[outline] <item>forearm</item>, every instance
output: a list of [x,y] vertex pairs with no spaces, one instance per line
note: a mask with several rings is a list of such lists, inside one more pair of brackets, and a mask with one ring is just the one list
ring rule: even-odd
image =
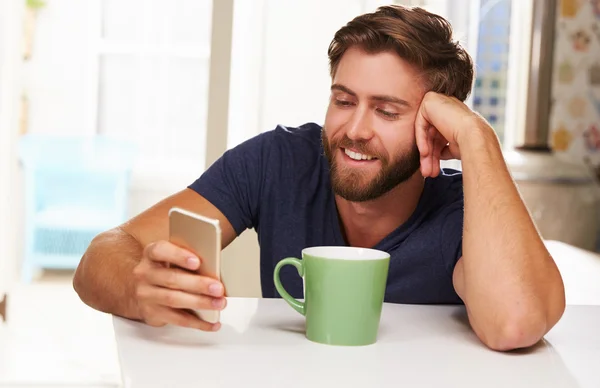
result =
[[133,269],[142,257],[143,248],[139,242],[129,234],[117,228],[101,234],[93,240],[84,255],[76,271],[73,283],[74,288],[84,303],[97,310],[133,319],[140,319],[134,295]]
[[532,220],[509,173],[494,133],[475,130],[464,143],[460,145],[463,169],[465,204],[462,270],[462,296],[468,307],[470,320],[476,332],[500,348],[507,348],[528,346],[536,342],[558,321],[564,309],[564,291],[561,277]]

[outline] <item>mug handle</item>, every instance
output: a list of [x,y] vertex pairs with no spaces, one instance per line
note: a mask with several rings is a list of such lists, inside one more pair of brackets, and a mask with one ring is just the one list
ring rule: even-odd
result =
[[277,291],[288,304],[298,312],[303,315],[305,315],[305,304],[297,300],[290,295],[285,289],[281,283],[279,276],[280,269],[286,265],[293,265],[297,270],[299,275],[302,277],[304,276],[304,271],[303,262],[296,258],[285,258],[277,263],[274,272],[274,283]]

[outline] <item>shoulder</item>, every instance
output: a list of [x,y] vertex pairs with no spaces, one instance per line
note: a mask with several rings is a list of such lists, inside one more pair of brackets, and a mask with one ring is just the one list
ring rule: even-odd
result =
[[319,155],[320,133],[320,126],[310,123],[297,127],[278,126],[274,129],[255,136],[228,150],[193,182],[188,187],[203,196],[223,213],[239,235],[244,229],[257,226],[264,198],[271,198],[270,194],[279,194],[285,187],[288,191],[298,187],[300,181],[297,175],[315,171],[315,158],[310,155]]
[[284,160],[309,154],[319,154],[321,146],[321,126],[315,123],[310,122],[296,127],[282,125],[278,125],[273,129],[268,130],[242,142],[224,153],[223,158],[231,160],[250,161],[259,158],[265,161],[274,159],[280,159]]
[[279,136],[280,140],[287,141],[306,141],[312,143],[320,143],[322,126],[313,122],[309,122],[304,124],[297,127],[293,127],[281,125],[278,125],[275,129],[271,131],[275,136]]
[[280,125],[273,129],[262,133],[250,139],[236,147],[228,151],[229,157],[246,163],[255,161],[261,164],[271,172],[276,173],[286,171],[294,171],[301,174],[306,169],[312,169],[317,167],[323,154],[321,138],[321,126],[315,123],[307,123],[296,127]]
[[277,148],[295,153],[305,153],[313,151],[319,151],[321,144],[321,133],[322,127],[315,123],[307,123],[297,127],[294,127],[279,125],[274,129],[266,132],[263,135],[270,145]]
[[321,126],[315,123],[310,122],[296,127],[287,126],[279,124],[273,129],[266,131],[251,138],[245,141],[235,148],[243,147],[245,148],[258,145],[281,146],[297,145],[303,143],[307,145],[319,145],[321,142]]

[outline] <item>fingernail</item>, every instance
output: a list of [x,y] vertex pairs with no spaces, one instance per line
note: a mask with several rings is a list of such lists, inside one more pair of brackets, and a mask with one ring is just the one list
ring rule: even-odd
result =
[[224,303],[225,302],[221,299],[213,299],[212,301],[212,305],[216,308],[222,308]]
[[199,259],[195,257],[191,257],[186,260],[186,261],[188,268],[192,269],[196,269],[199,265]]
[[219,330],[221,328],[221,324],[219,323],[215,323],[214,325],[213,323],[212,330],[212,331],[216,331],[215,332]]
[[218,283],[214,283],[210,285],[208,289],[210,294],[212,295],[219,296],[222,294],[222,285]]

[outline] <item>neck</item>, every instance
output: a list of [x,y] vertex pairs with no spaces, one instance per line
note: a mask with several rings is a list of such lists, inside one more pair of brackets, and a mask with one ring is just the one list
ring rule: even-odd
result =
[[351,246],[372,248],[394,230],[407,221],[415,210],[417,206],[423,190],[424,182],[423,176],[418,172],[409,179],[375,200],[364,202],[351,202],[336,195],[335,197],[343,232],[347,243]]

